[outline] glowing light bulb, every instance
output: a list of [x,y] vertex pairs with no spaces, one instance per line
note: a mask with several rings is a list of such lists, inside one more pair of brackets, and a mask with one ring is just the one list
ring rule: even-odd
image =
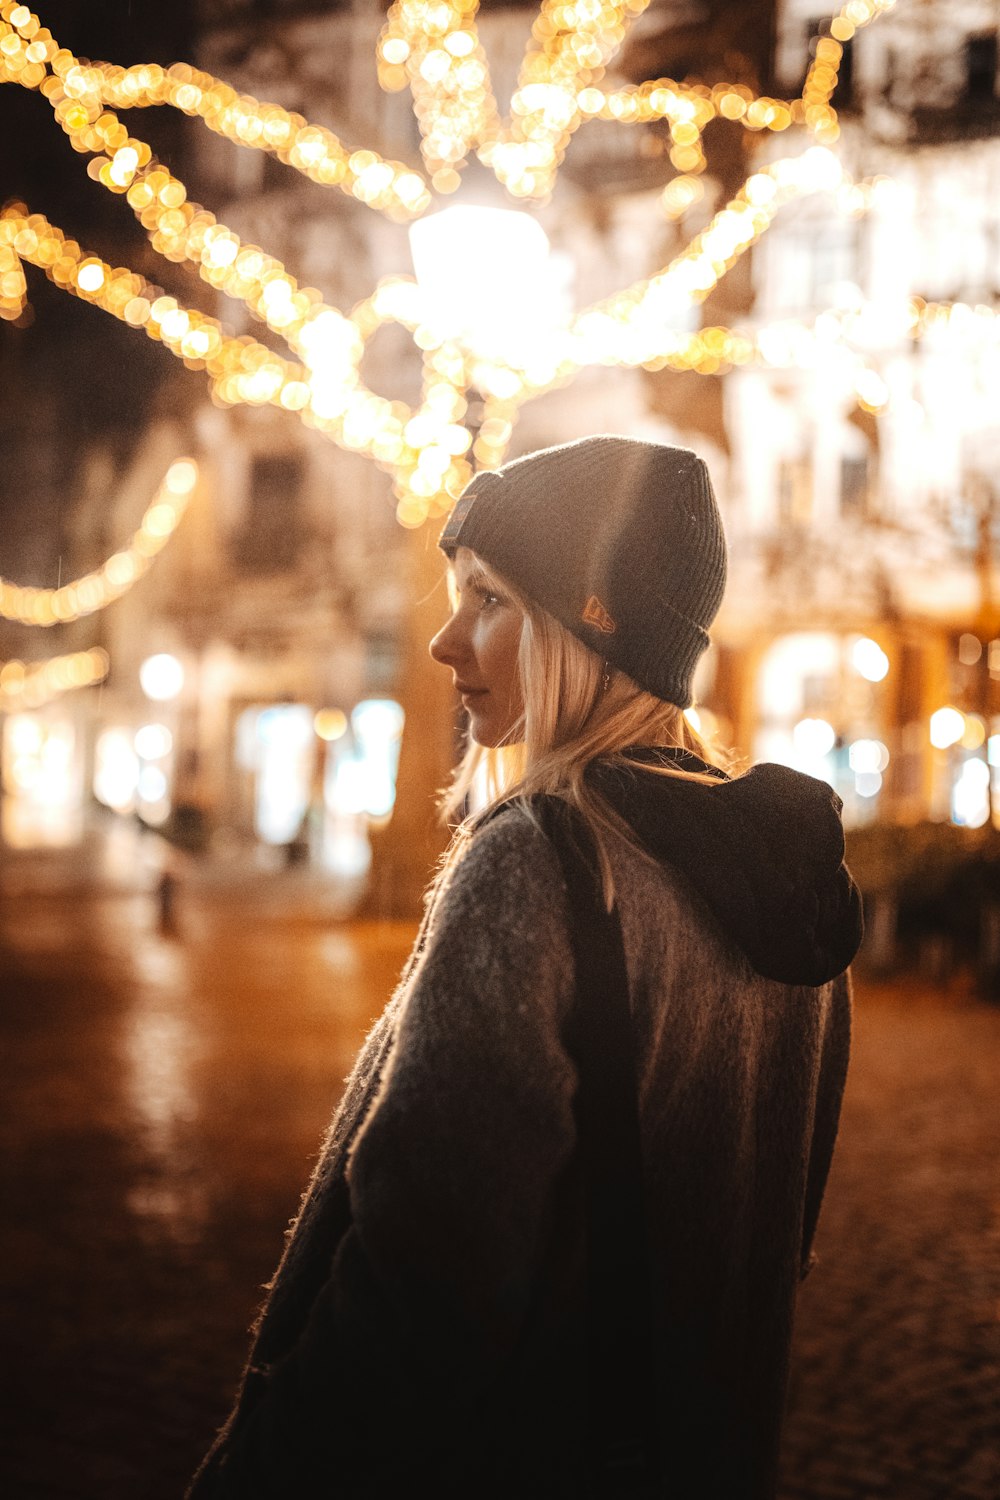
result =
[[836,741],[836,732],[828,722],[821,718],[804,718],[796,724],[793,730],[793,742],[796,753],[807,760],[822,759],[832,750]]
[[952,706],[945,706],[932,713],[930,720],[930,742],[936,748],[945,749],[957,743],[962,737],[965,731],[965,716]]
[[869,638],[863,637],[856,641],[851,652],[851,659],[856,671],[869,682],[875,683],[883,680],[889,671],[889,658],[877,643]]
[[341,709],[324,709],[317,712],[313,720],[315,732],[320,739],[329,742],[335,741],[343,736],[347,728],[347,717]]
[[105,280],[105,273],[99,262],[93,261],[87,261],[82,264],[77,275],[77,283],[81,290],[91,293],[99,291],[103,287]]
[[168,653],[158,653],[144,660],[139,671],[140,684],[145,695],[153,701],[169,701],[177,697],[183,689],[185,676],[182,664],[177,658]]

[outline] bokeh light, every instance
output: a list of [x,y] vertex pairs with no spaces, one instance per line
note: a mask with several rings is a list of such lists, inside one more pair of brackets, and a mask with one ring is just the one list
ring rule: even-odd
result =
[[185,676],[182,663],[174,656],[168,653],[156,653],[144,661],[139,670],[139,679],[142,690],[146,697],[154,701],[165,702],[177,698],[184,687]]

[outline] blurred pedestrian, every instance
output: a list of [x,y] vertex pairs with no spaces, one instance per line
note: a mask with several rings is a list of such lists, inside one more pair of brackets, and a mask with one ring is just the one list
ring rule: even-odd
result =
[[440,539],[452,566],[453,612],[430,651],[453,675],[469,719],[470,745],[444,804],[453,817],[477,794],[478,810],[459,821],[399,988],[362,1050],[268,1296],[236,1409],[193,1484],[193,1497],[462,1496],[464,1500],[661,1495],[683,1500],[755,1500],[773,1495],[796,1285],[806,1271],[835,1138],[850,1041],[849,963],[860,941],[860,901],[844,863],[838,800],[823,783],[768,764],[738,775],[694,733],[683,713],[725,584],[725,540],[706,465],[690,451],[610,435],[540,451],[472,480]]

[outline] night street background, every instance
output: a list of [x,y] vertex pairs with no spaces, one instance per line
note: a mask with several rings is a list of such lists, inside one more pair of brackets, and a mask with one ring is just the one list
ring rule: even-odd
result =
[[[0,386],[0,1300],[3,1315],[0,1500],[176,1500],[231,1404],[257,1307],[359,1044],[393,989],[444,833],[434,809],[464,743],[457,694],[425,649],[447,613],[439,525],[473,472],[586,433],[616,432],[695,449],[713,473],[729,541],[730,577],[689,720],[713,745],[819,777],[842,798],[850,861],[869,915],[842,1132],[796,1330],[780,1500],[999,1500],[1000,1474],[1000,167],[1000,10],[978,0],[734,0],[655,0],[546,8],[511,0],[420,7],[317,0],[56,0],[0,11]],[[120,79],[86,62],[155,66],[110,119]],[[497,154],[493,97],[513,132]]]
[[[407,923],[331,923],[302,875],[238,881],[231,872],[191,871],[179,895],[175,931],[161,932],[151,882],[158,850],[121,825],[90,845],[91,874],[80,854],[27,854],[6,860],[0,887],[0,1006],[5,1076],[2,1154],[5,1376],[12,1383],[1,1404],[3,1493],[27,1500],[172,1500],[224,1416],[247,1345],[246,1331],[356,1047],[387,997],[413,935]],[[941,989],[910,981],[881,986],[860,981],[854,1054],[839,1144],[818,1237],[819,1260],[801,1294],[785,1452],[784,1500],[994,1500],[1000,1489],[996,1388],[1000,1371],[997,1073],[1000,1068],[1000,1011],[975,998],[960,979]]]

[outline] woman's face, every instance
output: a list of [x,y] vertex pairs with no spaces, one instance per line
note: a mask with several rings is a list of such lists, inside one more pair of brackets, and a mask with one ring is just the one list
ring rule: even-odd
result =
[[451,618],[430,642],[429,651],[434,660],[452,669],[456,689],[469,716],[471,737],[481,746],[493,747],[510,742],[511,732],[524,711],[518,672],[518,653],[524,615],[512,599],[488,585],[477,557],[466,547],[458,547],[454,562],[456,600]]

